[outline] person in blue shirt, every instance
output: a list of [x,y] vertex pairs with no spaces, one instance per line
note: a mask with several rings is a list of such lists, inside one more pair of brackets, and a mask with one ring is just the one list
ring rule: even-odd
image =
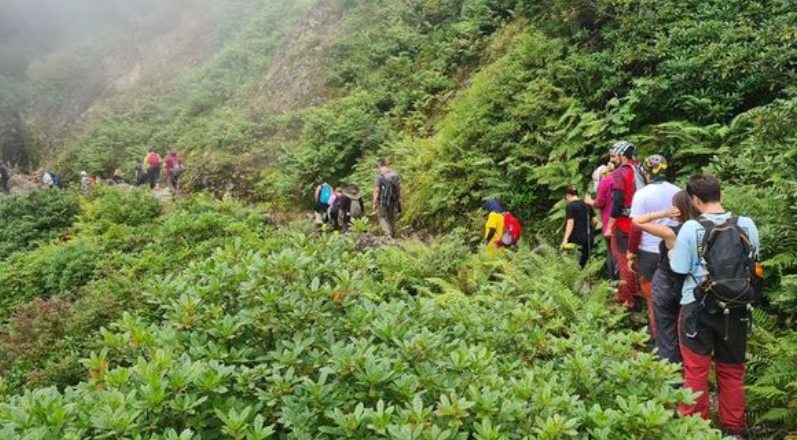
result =
[[[690,179],[686,189],[694,206],[701,215],[699,219],[687,221],[680,230],[670,257],[671,269],[676,273],[686,275],[681,300],[682,309],[679,330],[684,369],[684,386],[701,394],[693,405],[681,405],[678,410],[684,415],[698,414],[706,419],[710,419],[710,408],[708,379],[713,357],[719,388],[719,416],[727,434],[741,440],[746,433],[744,380],[749,310],[736,308],[729,316],[696,300],[695,290],[703,281],[708,273],[699,253],[699,247],[703,242],[705,230],[700,221],[710,221],[717,225],[724,223],[734,215],[725,210],[721,202],[721,183],[716,177],[706,174],[697,174]],[[738,217],[738,225],[746,235],[756,256],[761,246],[756,224],[748,217]]]

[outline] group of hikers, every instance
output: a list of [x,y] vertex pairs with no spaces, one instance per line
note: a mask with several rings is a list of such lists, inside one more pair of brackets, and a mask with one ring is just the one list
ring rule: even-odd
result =
[[150,150],[143,159],[137,160],[135,170],[135,181],[136,185],[148,184],[151,189],[160,189],[160,184],[162,169],[165,169],[166,182],[169,190],[172,194],[176,194],[179,190],[179,179],[184,171],[184,164],[182,159],[175,150],[170,151],[165,160],[154,150]]
[[[183,159],[179,157],[177,151],[173,150],[163,160],[159,154],[154,151],[149,151],[143,159],[137,160],[135,169],[136,173],[133,182],[136,186],[149,185],[151,189],[160,189],[161,171],[164,168],[167,186],[171,194],[177,194],[179,190],[179,179],[185,170]],[[99,184],[118,185],[128,183],[124,172],[120,169],[116,169],[110,177],[104,179],[99,175],[92,176],[86,171],[80,171],[80,190],[85,193],[89,192]],[[38,174],[41,184],[46,188],[66,189],[66,184],[56,174],[49,171],[42,171]],[[0,168],[0,192],[9,193],[11,185],[11,170],[3,164]]]
[[594,186],[596,197],[586,196],[582,201],[574,188],[567,189],[567,223],[562,246],[574,245],[580,249],[580,265],[587,265],[598,221],[593,212],[593,207],[600,211],[603,238],[607,246],[606,266],[609,277],[620,279],[616,300],[631,311],[646,311],[648,326],[660,358],[683,366],[684,387],[701,393],[693,405],[681,405],[678,410],[685,415],[697,414],[710,420],[709,375],[713,361],[719,390],[719,418],[727,435],[741,439],[746,435],[744,382],[747,339],[752,320],[751,309],[759,295],[763,272],[758,261],[760,242],[758,230],[752,219],[732,214],[723,207],[721,181],[708,173],[691,176],[684,191],[668,181],[668,160],[660,154],[652,155],[637,163],[635,144],[619,142],[610,147],[610,161],[596,170]]
[[[682,415],[698,414],[710,420],[709,375],[713,362],[719,390],[719,418],[727,435],[740,440],[746,435],[744,382],[747,339],[752,320],[751,309],[760,294],[763,271],[758,261],[760,242],[758,230],[752,219],[735,215],[723,208],[721,181],[708,173],[691,176],[684,191],[668,181],[669,163],[663,155],[654,154],[637,163],[635,144],[617,141],[610,149],[608,163],[599,167],[593,175],[595,198],[588,194],[582,199],[575,187],[566,189],[566,223],[561,249],[579,251],[579,265],[586,266],[594,247],[595,236],[600,231],[607,248],[606,262],[607,276],[620,280],[616,300],[631,312],[643,312],[659,358],[683,366],[683,386],[701,394],[692,405],[681,405],[678,409]],[[493,198],[485,203],[488,214],[485,235],[488,253],[514,245],[518,241],[503,232],[518,227],[517,220]],[[595,215],[593,208],[600,210],[600,218]]]
[[[327,182],[322,182],[315,190],[313,196],[314,203],[315,221],[317,226],[327,225],[336,230],[346,232],[351,226],[353,220],[360,219],[365,216],[365,209],[359,187],[355,185],[350,185],[333,189]],[[391,168],[386,159],[378,159],[376,163],[377,171],[375,179],[371,215],[376,215],[385,237],[392,240],[397,237],[397,221],[402,209],[401,184],[400,174]]]

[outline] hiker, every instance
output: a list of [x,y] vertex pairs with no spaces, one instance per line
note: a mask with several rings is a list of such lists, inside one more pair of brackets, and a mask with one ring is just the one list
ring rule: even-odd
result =
[[11,185],[11,170],[4,164],[0,166],[0,192],[6,194],[10,193]]
[[[630,213],[632,219],[646,214],[663,211],[671,207],[673,198],[681,189],[668,182],[666,175],[668,163],[665,157],[661,155],[651,155],[640,166],[640,170],[647,184],[642,188],[637,190],[633,198]],[[655,340],[656,324],[653,314],[653,303],[651,293],[653,277],[661,257],[659,251],[661,238],[638,229],[632,224],[630,228],[628,249],[626,256],[629,265],[627,269],[637,273],[641,292],[647,303],[649,331]],[[663,217],[656,220],[657,224],[665,226],[676,226],[676,222],[668,217]]]
[[178,157],[177,151],[172,150],[168,155],[165,162],[167,183],[168,188],[171,194],[176,194],[179,188],[178,186],[179,178],[183,171],[182,159]]
[[337,187],[334,191],[330,197],[329,202],[329,208],[327,214],[328,221],[331,226],[333,230],[338,230],[341,228],[341,224],[339,220],[340,207],[341,199],[343,191],[341,187]]
[[55,175],[49,172],[44,171],[42,175],[42,181],[46,188],[60,188],[60,179]]
[[91,189],[92,185],[91,180],[87,172],[83,171],[80,173],[81,191],[84,193],[88,193]]
[[110,179],[108,181],[109,184],[113,185],[117,185],[125,183],[125,175],[122,171],[122,170],[117,168],[114,172]]
[[485,208],[488,212],[488,217],[485,226],[485,240],[487,244],[486,250],[489,255],[494,255],[504,251],[501,243],[501,239],[504,234],[504,209],[496,198],[491,198],[485,202]]
[[746,433],[744,377],[747,342],[751,306],[758,293],[760,283],[757,258],[760,248],[758,228],[750,218],[738,217],[724,209],[721,202],[721,183],[715,176],[700,173],[689,180],[686,190],[700,217],[686,222],[678,233],[675,246],[670,256],[670,265],[674,272],[685,276],[682,294],[679,327],[681,353],[683,357],[684,385],[692,391],[701,393],[693,405],[680,404],[679,411],[682,415],[698,414],[705,419],[710,419],[709,373],[714,360],[719,391],[719,418],[727,434],[741,440]]
[[347,232],[351,225],[352,220],[354,220],[362,218],[365,212],[361,194],[358,186],[354,185],[349,185],[344,189],[336,202],[339,204],[338,222],[343,233]]
[[330,206],[330,202],[333,192],[332,187],[325,181],[317,187],[314,193],[314,201],[315,223],[317,227],[328,222],[328,210]]
[[608,226],[610,220],[613,174],[615,169],[613,163],[610,162],[602,168],[601,179],[597,188],[596,197],[594,200],[588,195],[585,196],[585,203],[599,210],[600,214],[602,230],[602,236],[606,245],[606,261],[605,266],[609,279],[618,279],[618,269],[611,245],[611,232]]
[[161,158],[159,154],[151,150],[146,156],[144,160],[144,164],[150,189],[160,189],[161,162]]
[[144,163],[143,159],[137,159],[135,167],[135,180],[134,182],[136,186],[138,186],[144,183],[146,179],[146,175]]
[[374,212],[371,214],[378,214],[379,223],[386,237],[395,238],[397,234],[396,225],[399,216],[402,211],[401,180],[400,175],[388,166],[388,162],[384,159],[378,159],[377,164],[378,172],[375,179],[375,185],[372,208]]
[[615,166],[615,171],[613,172],[611,210],[606,233],[612,237],[612,251],[617,262],[621,282],[617,292],[617,301],[625,305],[628,310],[638,310],[642,308],[637,303],[640,295],[638,281],[636,274],[628,268],[626,257],[631,220],[629,216],[633,197],[636,191],[644,186],[644,180],[638,169],[638,164],[634,159],[636,152],[636,146],[623,140],[614,144],[610,150],[610,159]]
[[[670,266],[669,251],[674,248],[678,232],[686,221],[698,218],[699,214],[691,203],[689,195],[684,190],[673,195],[671,207],[661,211],[643,214],[633,217],[633,223],[637,228],[660,239],[659,248],[659,259],[652,281],[652,302],[653,324],[656,330],[654,337],[659,357],[672,363],[681,364],[682,360],[678,336],[678,319],[683,285],[685,276],[672,271]],[[659,220],[668,219],[673,221],[676,225],[669,225]]]
[[569,187],[565,193],[565,197],[568,203],[566,207],[566,223],[564,237],[561,245],[561,249],[566,249],[569,243],[578,247],[580,252],[579,259],[579,264],[581,268],[585,267],[589,259],[593,244],[594,234],[594,229],[597,223],[594,212],[591,207],[579,198],[578,190],[573,187]]

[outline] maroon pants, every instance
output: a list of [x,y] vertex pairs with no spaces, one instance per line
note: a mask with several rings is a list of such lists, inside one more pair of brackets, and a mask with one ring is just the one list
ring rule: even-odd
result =
[[621,284],[618,289],[617,297],[617,301],[624,304],[630,309],[634,309],[634,296],[640,296],[639,283],[636,273],[628,269],[626,254],[628,248],[628,234],[619,230],[615,230],[612,239],[612,250],[616,259],[619,271]]
[[710,406],[708,380],[712,362],[714,362],[719,390],[719,418],[726,430],[733,434],[742,434],[746,433],[744,379],[748,321],[747,312],[735,312],[727,317],[720,312],[709,313],[696,303],[682,307],[679,323],[679,333],[684,372],[684,386],[695,392],[701,392],[694,405],[679,405],[679,412],[684,415],[698,414],[705,419],[710,419]]

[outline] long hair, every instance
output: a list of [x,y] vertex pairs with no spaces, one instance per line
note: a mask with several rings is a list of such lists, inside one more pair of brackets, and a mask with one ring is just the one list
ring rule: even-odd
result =
[[689,194],[685,191],[680,191],[674,195],[672,200],[673,206],[679,210],[681,214],[680,218],[677,220],[682,224],[689,220],[697,219],[700,215],[696,208],[692,204]]

